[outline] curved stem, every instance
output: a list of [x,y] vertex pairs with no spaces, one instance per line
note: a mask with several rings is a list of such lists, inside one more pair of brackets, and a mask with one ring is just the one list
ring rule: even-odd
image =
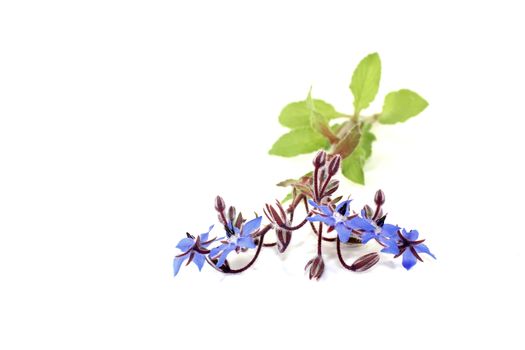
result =
[[294,231],[300,228],[305,225],[308,221],[307,219],[310,215],[310,212],[309,214],[302,222],[295,226],[289,226],[285,224],[279,226],[282,228],[290,231]]
[[337,245],[336,243],[337,254],[340,262],[343,266],[345,268],[351,271],[354,271],[354,269],[344,261],[344,258],[342,257],[340,243],[341,243],[338,237],[337,238]]
[[257,259],[262,248],[264,244],[263,244],[265,232],[260,237],[260,241],[255,254],[251,261],[246,265],[243,267],[239,269],[231,269],[225,273],[235,274],[236,273],[240,273],[246,270],[253,265],[253,264]]
[[266,247],[272,247],[277,245],[277,242],[272,242],[274,243],[264,243],[263,246]]

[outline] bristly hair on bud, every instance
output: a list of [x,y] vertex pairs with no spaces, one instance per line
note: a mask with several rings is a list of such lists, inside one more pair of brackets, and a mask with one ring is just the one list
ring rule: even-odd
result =
[[341,157],[339,154],[335,154],[337,155],[333,156],[329,163],[328,168],[329,176],[334,176],[339,170],[341,162]]
[[217,196],[215,200],[215,208],[217,212],[221,213],[225,210],[226,206],[224,200],[221,196]]
[[376,205],[378,206],[382,206],[385,202],[385,196],[384,192],[380,189],[376,192],[374,199]]
[[325,151],[321,150],[316,155],[313,161],[313,164],[315,168],[320,168],[324,166],[326,162],[326,158],[327,156]]

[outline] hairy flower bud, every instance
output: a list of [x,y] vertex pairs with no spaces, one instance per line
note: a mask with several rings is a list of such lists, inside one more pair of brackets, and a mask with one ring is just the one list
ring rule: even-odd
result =
[[330,176],[334,176],[339,170],[341,162],[341,156],[338,154],[337,153],[330,161],[328,167],[328,171]]
[[373,252],[362,256],[355,261],[350,267],[353,271],[358,272],[362,272],[368,270],[378,262],[380,258],[379,254],[377,252]]
[[217,212],[221,213],[225,210],[226,206],[224,201],[222,197],[221,196],[217,196],[215,200],[215,208]]
[[323,166],[326,162],[326,152],[324,151],[319,151],[315,157],[313,161],[313,163],[314,167],[319,168]]
[[376,192],[374,200],[376,205],[379,206],[383,205],[385,201],[385,196],[384,192],[380,189]]

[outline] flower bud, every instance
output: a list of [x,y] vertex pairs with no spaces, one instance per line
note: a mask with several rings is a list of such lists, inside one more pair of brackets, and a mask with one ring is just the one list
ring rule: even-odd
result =
[[330,161],[328,167],[328,171],[330,176],[334,176],[339,170],[341,162],[341,156],[338,154],[336,154]]
[[377,252],[373,252],[362,256],[355,261],[351,266],[352,271],[358,272],[362,272],[368,270],[378,262],[380,258],[379,254]]
[[282,253],[285,251],[289,244],[291,240],[292,234],[292,232],[287,230],[281,229],[277,229],[276,231],[277,243],[277,247],[279,252]]
[[363,209],[367,218],[371,218],[373,215],[373,210],[369,205],[365,205]]
[[384,192],[380,189],[376,192],[374,200],[376,205],[379,206],[383,205],[385,201],[385,196]]
[[316,256],[316,257],[312,259],[307,263],[305,267],[305,272],[310,266],[309,278],[312,279],[312,278],[319,279],[323,273],[324,271],[324,262],[321,256]]
[[215,200],[215,207],[216,211],[220,212],[220,213],[224,211],[225,209],[225,203],[222,197],[221,196],[217,196]]
[[230,221],[233,224],[234,221],[236,216],[236,211],[235,207],[231,206],[230,205],[228,212],[228,217]]
[[313,163],[314,167],[319,168],[323,166],[326,162],[326,152],[324,151],[319,151],[316,155],[313,161]]

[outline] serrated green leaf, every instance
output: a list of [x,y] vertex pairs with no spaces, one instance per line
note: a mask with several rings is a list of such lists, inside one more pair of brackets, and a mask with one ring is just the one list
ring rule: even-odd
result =
[[292,157],[297,155],[310,153],[322,148],[327,148],[329,145],[328,141],[321,135],[309,127],[294,129],[280,137],[274,144],[268,154],[286,157]]
[[399,122],[403,122],[420,113],[428,106],[428,102],[415,92],[407,89],[401,89],[401,90],[389,93],[385,98],[382,112],[379,118],[379,122],[383,124],[393,124]]
[[361,61],[353,72],[350,88],[354,97],[354,104],[355,114],[358,115],[362,109],[367,108],[374,99],[378,91],[381,74],[381,62],[378,53],[372,53],[361,60]]
[[[284,126],[292,129],[306,127],[310,125],[310,110],[307,105],[306,101],[300,101],[291,103],[284,107],[279,116],[279,122]],[[333,106],[320,99],[313,99],[315,110],[328,120],[338,117],[340,114],[335,110]]]
[[358,148],[350,155],[343,160],[341,167],[344,176],[348,179],[356,183],[363,185],[365,184],[365,175],[363,171],[363,167],[366,155],[364,150],[362,148]]

